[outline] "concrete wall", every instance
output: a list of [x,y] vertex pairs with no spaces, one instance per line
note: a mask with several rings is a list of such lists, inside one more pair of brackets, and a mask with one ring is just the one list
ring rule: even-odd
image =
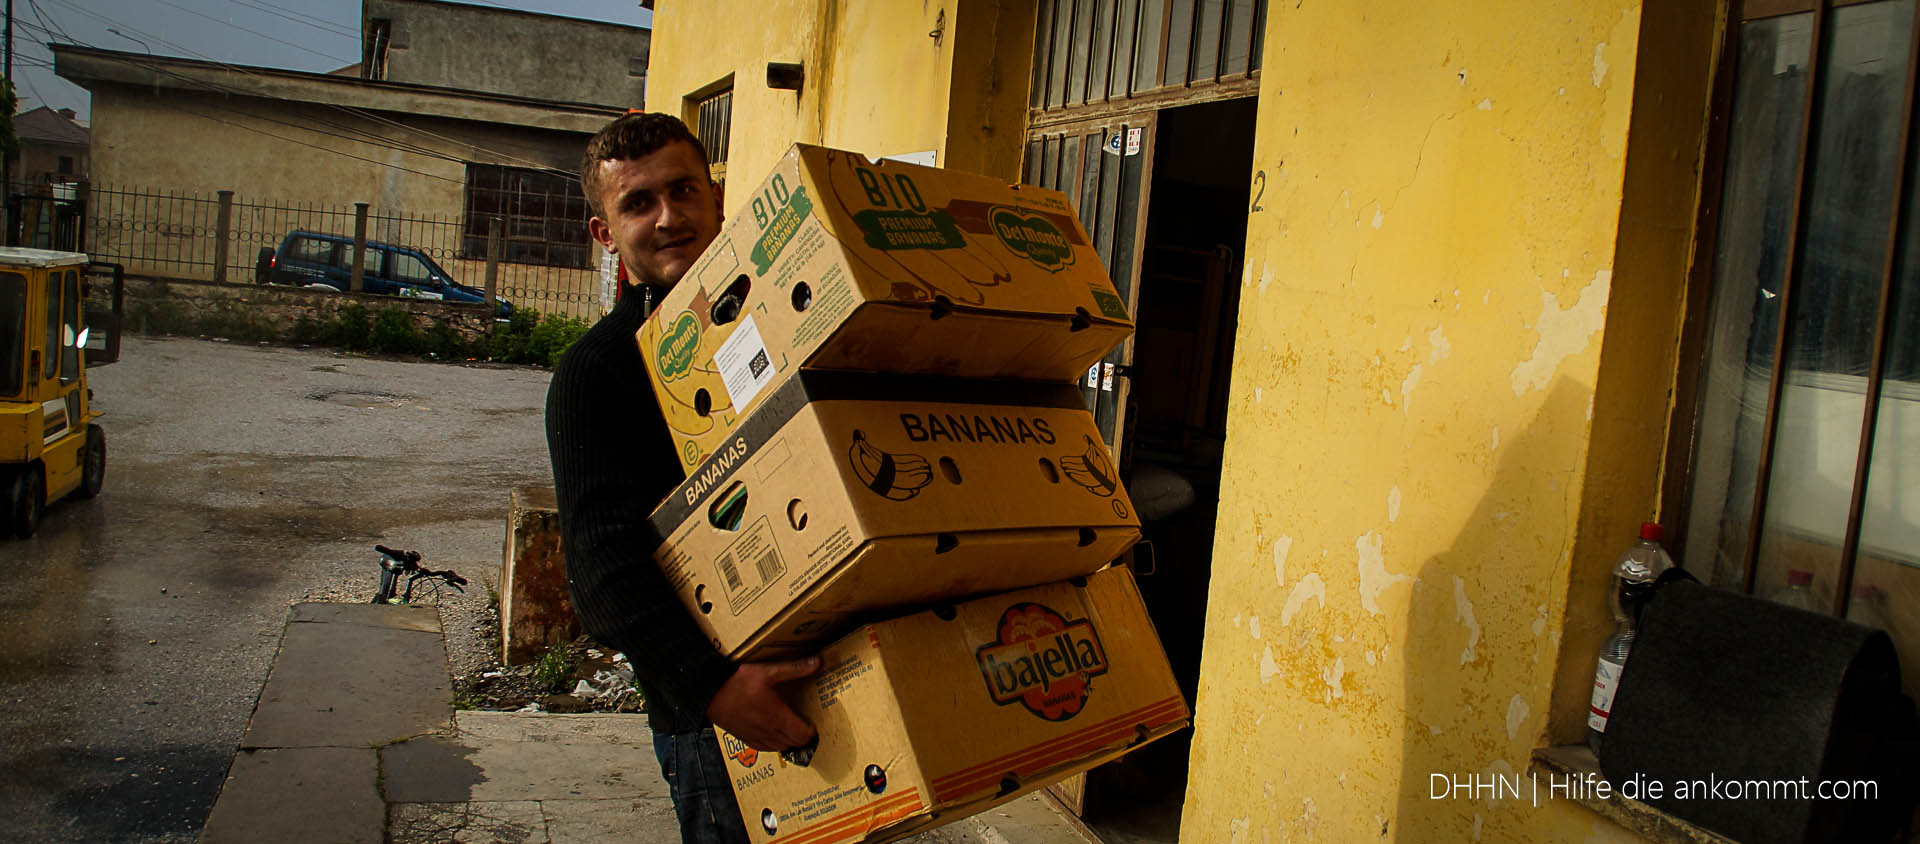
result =
[[[96,85],[93,96],[94,193],[90,247],[95,253],[127,264],[132,271],[212,279],[218,190],[235,192],[228,279],[250,280],[257,252],[296,227],[351,235],[353,202],[369,202],[371,215],[413,218],[418,221],[372,221],[368,237],[426,249],[463,283],[483,285],[485,262],[459,259],[467,162],[574,170],[586,133],[373,112],[368,117],[326,105]],[[503,263],[500,292],[516,303],[577,316],[593,314],[593,270]]]
[[323,324],[348,303],[359,303],[372,314],[393,306],[407,311],[423,334],[436,323],[446,323],[467,341],[488,337],[495,323],[494,314],[480,306],[279,286],[215,283],[191,279],[128,275],[126,279],[126,332],[144,332],[162,327],[151,323],[158,317],[141,317],[164,311],[166,320],[197,322],[208,316],[233,318],[242,315],[247,321],[271,326],[282,336],[289,335],[302,317]]
[[[658,35],[649,84],[649,109],[677,114],[697,126],[693,95],[732,75],[733,93],[727,211],[741,207],[781,154],[794,142],[816,143],[881,156],[934,151],[937,165],[1017,177],[1033,25],[1031,4],[1008,0],[944,0],[922,3],[849,4],[841,0],[713,0],[705,2],[662,0],[655,7],[654,28]],[[807,79],[799,92],[767,88],[767,62],[801,62]]]
[[1233,371],[1224,475],[1182,840],[1558,841],[1627,839],[1627,833],[1572,803],[1431,795],[1431,775],[1526,774],[1532,747],[1581,740],[1595,652],[1609,625],[1604,598],[1610,564],[1654,512],[1694,213],[1716,21],[1712,5],[1599,0],[1560,4],[1550,16],[1524,0],[1457,0],[1445,3],[1272,4],[1252,178],[1265,189],[1262,213],[1251,214]]
[[385,45],[385,80],[398,82],[482,91],[547,100],[639,108],[643,102],[650,31],[636,27],[513,11],[494,7],[415,0],[365,0],[363,4],[363,41],[372,38],[366,22],[383,18],[391,21],[391,42]]
[[[33,183],[86,180],[89,170],[89,147],[83,146],[52,143],[27,139],[23,140],[19,158],[14,162],[11,178],[17,181],[29,181]],[[72,157],[73,166],[68,175],[60,174],[59,159],[63,156]]]

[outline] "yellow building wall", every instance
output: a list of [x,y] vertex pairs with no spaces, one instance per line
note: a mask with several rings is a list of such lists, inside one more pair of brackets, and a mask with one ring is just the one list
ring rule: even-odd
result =
[[1252,187],[1260,211],[1251,214],[1192,762],[1181,841],[1617,841],[1630,835],[1571,802],[1435,796],[1432,776],[1526,775],[1533,747],[1581,740],[1595,650],[1610,625],[1604,597],[1610,564],[1654,511],[1694,209],[1715,23],[1713,3],[1644,8],[1633,0],[1581,0],[1544,9],[1529,0],[1269,4]]
[[[881,157],[934,151],[937,165],[1016,177],[1028,74],[1027,49],[1007,51],[1005,43],[1031,45],[1033,11],[1015,0],[940,0],[936,2],[851,3],[846,0],[661,0],[656,4],[647,96],[649,109],[677,114],[697,128],[694,97],[731,76],[733,94],[725,205],[730,216],[747,203],[753,190],[793,142],[815,143]],[[767,87],[766,64],[773,61],[802,63],[806,80],[798,92]]]

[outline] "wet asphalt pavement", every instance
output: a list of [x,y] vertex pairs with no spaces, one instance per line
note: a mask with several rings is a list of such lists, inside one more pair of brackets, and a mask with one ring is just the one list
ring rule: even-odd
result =
[[[206,818],[267,674],[292,602],[367,599],[377,583],[374,543],[421,550],[429,567],[454,568],[473,582],[466,596],[449,598],[468,615],[486,603],[486,584],[497,582],[510,489],[518,485],[551,484],[540,418],[549,373],[539,369],[418,363],[204,340],[125,338],[121,360],[89,375],[109,447],[106,486],[99,499],[54,504],[33,539],[0,540],[0,841],[192,842]],[[288,794],[287,800],[325,800],[326,795]]]

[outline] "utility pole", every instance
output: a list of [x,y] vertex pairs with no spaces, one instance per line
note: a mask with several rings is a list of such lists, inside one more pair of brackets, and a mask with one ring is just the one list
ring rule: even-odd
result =
[[[13,216],[11,212],[10,157],[0,155],[0,221],[5,221],[5,242],[11,244],[13,240]],[[6,84],[9,90],[13,90],[13,0],[5,0],[4,47],[4,75]],[[7,116],[10,122],[13,116],[10,112]]]

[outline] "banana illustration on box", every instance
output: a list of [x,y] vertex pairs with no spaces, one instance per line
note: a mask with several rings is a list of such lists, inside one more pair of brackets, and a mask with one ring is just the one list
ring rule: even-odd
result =
[[1068,478],[1097,495],[1104,497],[1112,495],[1118,485],[1117,476],[1107,456],[1106,447],[1089,436],[1085,438],[1087,449],[1082,455],[1061,457],[1059,465]]
[[867,487],[876,493],[894,501],[904,501],[915,497],[932,479],[931,466],[925,458],[917,454],[895,454],[880,450],[867,441],[863,431],[856,429],[853,436],[853,444],[849,453],[850,463],[855,473]]

